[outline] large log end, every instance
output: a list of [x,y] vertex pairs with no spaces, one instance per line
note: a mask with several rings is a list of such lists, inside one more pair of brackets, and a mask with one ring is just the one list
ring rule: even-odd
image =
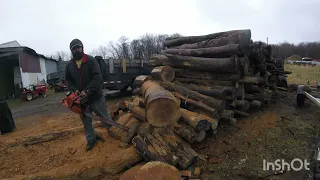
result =
[[156,127],[163,127],[172,125],[176,123],[179,119],[181,117],[180,106],[177,102],[173,95],[168,91],[164,90],[165,91],[159,91],[150,95],[149,96],[146,108],[146,114],[148,122],[152,125]]
[[173,166],[163,162],[157,161],[152,161],[154,162],[149,162],[143,166],[141,167],[136,176],[136,180],[164,180],[166,179],[171,180],[181,180],[180,174],[178,170],[178,169]]

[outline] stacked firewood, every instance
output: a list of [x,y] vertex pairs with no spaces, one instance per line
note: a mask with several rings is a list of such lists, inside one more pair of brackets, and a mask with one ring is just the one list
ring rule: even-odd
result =
[[126,143],[132,142],[139,153],[148,161],[162,161],[180,168],[184,169],[197,161],[201,157],[192,149],[191,144],[201,143],[206,137],[208,133],[217,133],[218,124],[228,123],[234,125],[237,117],[248,117],[251,110],[261,109],[262,105],[269,103],[273,93],[278,89],[279,82],[286,84],[285,73],[283,66],[283,61],[272,59],[271,47],[260,42],[253,43],[250,30],[232,30],[234,31],[223,32],[201,36],[182,37],[168,40],[164,42],[165,50],[160,54],[154,54],[149,62],[154,68],[150,75],[143,75],[136,77],[135,82],[134,96],[131,101],[120,102],[118,108],[113,108],[112,113],[118,118],[118,122],[130,128],[130,131],[121,130],[114,127],[110,129],[111,135]]

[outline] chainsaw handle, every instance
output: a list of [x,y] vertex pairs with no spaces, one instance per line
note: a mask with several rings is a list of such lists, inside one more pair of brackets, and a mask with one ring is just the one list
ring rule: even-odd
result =
[[81,97],[80,95],[78,96],[74,99],[72,101],[70,105],[69,104],[69,109],[71,109],[74,104],[75,101]]

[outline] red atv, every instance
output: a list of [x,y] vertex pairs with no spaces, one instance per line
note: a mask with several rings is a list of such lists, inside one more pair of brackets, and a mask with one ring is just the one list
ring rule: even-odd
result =
[[35,98],[41,95],[44,97],[47,97],[48,88],[47,87],[45,84],[41,84],[37,85],[31,85],[25,88],[22,88],[21,93],[21,99],[30,101]]

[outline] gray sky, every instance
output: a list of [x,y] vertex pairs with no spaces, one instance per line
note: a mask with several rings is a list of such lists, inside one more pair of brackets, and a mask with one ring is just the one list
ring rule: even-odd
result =
[[49,55],[61,50],[68,51],[70,41],[74,38],[78,38],[83,41],[86,53],[101,45],[105,45],[110,41],[115,41],[122,36],[126,36],[131,40],[146,33],[167,34],[179,33],[183,35],[200,35],[235,29],[251,29],[252,39],[266,41],[266,37],[269,37],[269,43],[277,43],[285,40],[294,43],[305,41],[319,41],[320,11],[320,0],[307,0],[303,1],[293,0],[163,0],[159,1],[153,0],[54,0],[0,0],[0,17],[1,21],[0,34],[0,43],[17,40],[20,44],[34,49],[41,54]]

